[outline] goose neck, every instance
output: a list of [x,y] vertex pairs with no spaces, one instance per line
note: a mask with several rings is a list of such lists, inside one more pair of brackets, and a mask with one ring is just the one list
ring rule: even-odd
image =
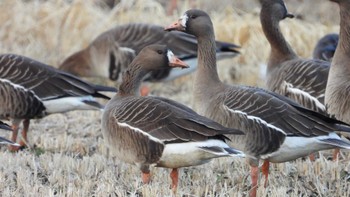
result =
[[122,77],[122,81],[119,87],[118,93],[121,95],[137,95],[141,94],[139,92],[143,77],[147,74],[147,72],[141,69],[141,65],[137,63],[134,63],[134,65],[129,65],[129,69],[124,72]]
[[196,79],[197,83],[205,84],[212,83],[218,83],[220,82],[217,70],[216,63],[216,49],[215,38],[212,36],[203,36],[198,38],[198,70],[196,75]]
[[289,44],[286,40],[281,31],[279,23],[281,21],[275,17],[271,14],[271,11],[264,11],[264,9],[262,9],[260,17],[261,22],[263,31],[271,47],[270,61],[269,64],[279,64],[281,60],[283,61],[291,59],[296,57],[297,56]]

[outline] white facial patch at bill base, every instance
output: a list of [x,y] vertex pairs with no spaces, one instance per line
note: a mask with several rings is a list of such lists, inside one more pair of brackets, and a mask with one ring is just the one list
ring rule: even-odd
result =
[[181,17],[180,16],[181,25],[185,28],[186,28],[186,24],[188,20],[188,15],[186,14],[184,15]]
[[172,61],[175,57],[175,56],[171,50],[167,50],[167,55],[169,63],[170,62],[172,62]]

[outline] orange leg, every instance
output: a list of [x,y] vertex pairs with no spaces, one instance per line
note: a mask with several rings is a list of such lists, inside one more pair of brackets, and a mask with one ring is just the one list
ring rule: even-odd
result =
[[142,85],[140,91],[141,96],[148,96],[150,92],[150,90],[148,86],[144,85]]
[[27,134],[29,127],[30,121],[29,119],[25,119],[23,122],[23,129],[21,133],[22,137],[22,138],[19,143],[21,148],[24,147],[28,146],[27,145]]
[[150,183],[151,177],[150,172],[142,172],[142,178],[143,184],[149,184]]
[[178,170],[179,169],[175,168],[171,171],[170,175],[172,182],[171,188],[174,194],[175,195],[176,195],[178,183]]
[[334,148],[333,155],[333,161],[336,161],[340,158],[337,157],[339,157],[340,149],[336,148],[335,150]]
[[315,157],[314,153],[311,153],[309,156],[310,161],[314,162],[315,161]]
[[177,0],[171,0],[170,3],[170,5],[168,7],[167,14],[168,16],[173,15],[174,10],[177,9]]
[[257,192],[258,182],[259,169],[256,165],[256,168],[255,166],[251,166],[251,173],[252,187],[250,193],[250,197],[256,197]]
[[[12,126],[11,125],[13,132],[12,131],[11,141],[16,142],[17,140],[18,133],[19,127],[19,125],[21,121],[13,121]],[[14,152],[19,150],[19,147],[17,146],[8,145],[10,146],[8,148],[9,150]]]
[[265,160],[262,166],[262,172],[265,177],[264,187],[266,188],[267,186],[268,181],[269,167],[269,161],[267,160]]

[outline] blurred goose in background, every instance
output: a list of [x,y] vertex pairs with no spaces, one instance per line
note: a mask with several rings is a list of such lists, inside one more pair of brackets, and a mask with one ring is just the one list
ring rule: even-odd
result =
[[331,65],[326,89],[325,100],[327,108],[328,113],[336,118],[349,124],[350,124],[350,84],[350,0],[330,0],[339,4],[340,12],[340,25],[339,42],[334,55]]
[[[116,88],[100,86],[87,83],[72,75],[56,69],[52,67],[24,56],[9,54],[0,55],[0,119],[12,119],[13,123],[12,127],[13,133],[11,140],[16,142],[19,125],[23,119],[23,125],[22,138],[19,144],[23,147],[27,141],[27,133],[29,126],[29,120],[33,118],[40,118],[49,114],[66,112],[74,110],[100,110],[104,108],[95,98],[109,99],[110,98],[98,92],[103,91],[110,91],[115,92]],[[14,151],[19,147],[12,147]]]
[[[7,138],[0,137],[0,144],[3,144],[17,146],[15,145],[19,146],[19,144],[17,144],[11,141],[6,139]],[[11,131],[12,130],[10,126],[5,123],[1,121],[0,122],[0,129],[7,130]]]
[[288,13],[283,0],[259,0],[262,6],[260,16],[263,31],[271,47],[271,50],[267,68],[267,89],[288,97],[307,108],[321,113],[326,114],[326,110],[324,104],[324,96],[330,64],[329,62],[313,59],[305,59],[298,57],[291,47],[285,39],[280,29],[279,22],[287,18],[293,17],[294,16]]
[[338,44],[339,36],[338,34],[327,34],[318,41],[314,49],[313,53],[313,57],[314,59],[318,59],[326,61],[331,62],[332,59],[334,55],[336,48]]
[[174,30],[184,31],[197,37],[198,41],[198,68],[196,72],[194,81],[193,94],[195,109],[198,113],[212,119],[225,126],[243,131],[246,135],[233,135],[227,136],[230,140],[228,144],[243,151],[248,157],[248,161],[251,166],[252,187],[251,196],[256,196],[258,175],[258,167],[260,158],[265,160],[262,169],[265,176],[265,187],[267,182],[269,162],[279,163],[293,160],[310,154],[316,151],[337,148],[343,148],[350,149],[350,144],[339,137],[334,131],[343,130],[341,131],[350,132],[350,127],[338,121],[300,106],[299,104],[283,96],[277,94],[273,92],[254,87],[223,84],[220,80],[217,71],[215,51],[215,39],[213,26],[210,18],[207,13],[196,9],[188,11],[177,21],[165,29],[169,31]]
[[174,67],[187,68],[188,66],[180,60],[164,45],[151,45],[144,48],[136,57],[125,72],[117,94],[108,102],[102,117],[102,132],[105,140],[117,157],[127,163],[135,164],[141,169],[143,182],[147,184],[150,180],[150,164],[159,167],[172,168],[171,176],[172,182],[172,189],[175,194],[178,183],[178,168],[203,164],[216,157],[243,155],[243,153],[228,146],[225,142],[228,139],[222,134],[243,134],[243,132],[233,129],[229,129],[209,119],[199,115],[186,106],[175,101],[160,97],[147,96],[142,98],[139,94],[139,90],[143,77],[150,72],[156,70],[168,69],[168,67]]
[[[145,81],[157,82],[173,80],[184,75],[191,73],[196,69],[197,55],[197,41],[193,36],[179,32],[168,33],[164,32],[162,27],[157,25],[137,23],[135,23],[118,26],[101,34],[86,48],[73,54],[64,60],[58,68],[62,70],[81,77],[104,77],[114,81],[118,79],[120,74],[124,71],[141,49],[150,44],[166,44],[174,53],[178,57],[191,67],[188,69],[173,69],[169,68],[151,72],[145,79]],[[240,47],[231,43],[216,41],[216,52],[218,59],[229,58],[236,56],[239,52],[236,50]],[[146,87],[143,91],[145,95],[149,91]]]

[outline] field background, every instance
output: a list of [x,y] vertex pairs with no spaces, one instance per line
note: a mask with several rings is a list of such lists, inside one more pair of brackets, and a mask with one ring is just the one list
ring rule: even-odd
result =
[[[139,170],[135,167],[119,162],[108,150],[100,132],[101,111],[80,111],[48,116],[44,119],[32,121],[29,135],[30,149],[11,154],[4,146],[0,153],[0,196],[171,196],[170,186],[169,169],[152,168],[153,181],[150,185],[142,186]],[[69,0],[65,1],[43,0],[0,0],[0,53],[14,53],[28,56],[51,65],[56,66],[72,53],[85,47],[99,34],[117,25],[133,22],[142,22],[158,24],[164,26],[175,20],[189,8],[189,2],[179,0],[179,8],[171,17],[166,14],[167,1],[143,0],[144,1],[129,0],[114,2],[115,6],[111,8],[99,0]],[[258,17],[259,5],[257,1],[249,0],[224,0],[216,1],[206,0],[200,1],[196,0],[196,6],[209,12],[214,24],[217,40],[233,42],[241,46],[241,55],[235,58],[219,62],[219,74],[226,83],[232,83],[263,86],[262,65],[266,62],[270,47],[263,35]],[[269,186],[264,190],[262,180],[258,192],[259,196],[350,196],[349,177],[349,156],[344,150],[341,160],[337,162],[327,161],[331,152],[323,152],[315,162],[300,159],[296,161],[282,164],[274,164],[270,170]],[[204,165],[180,170],[179,196],[246,196],[249,192],[250,184],[249,169],[244,159],[218,159]],[[314,46],[318,39],[327,33],[339,32],[338,7],[326,0],[285,0],[290,13],[298,15],[297,19],[288,19],[281,24],[283,32],[288,40],[299,55],[303,57],[310,57]],[[191,106],[191,76],[186,76],[175,81],[162,84],[151,84],[152,94],[171,98]],[[115,85],[111,82],[92,79],[110,85]],[[2,137],[10,134],[0,131]]]

